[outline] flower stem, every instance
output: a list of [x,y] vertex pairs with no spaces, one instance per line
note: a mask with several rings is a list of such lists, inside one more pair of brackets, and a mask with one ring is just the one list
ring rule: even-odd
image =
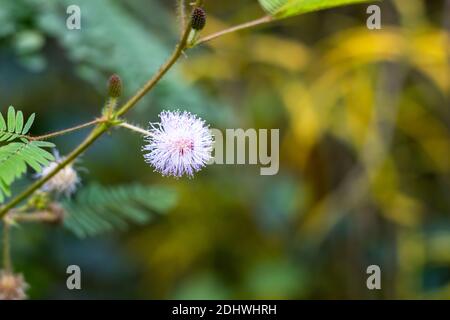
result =
[[132,131],[137,132],[145,136],[151,136],[152,134],[152,133],[144,129],[130,124],[125,122],[121,123],[120,122],[119,126],[126,128]]
[[12,262],[10,248],[10,225],[6,218],[3,221],[3,265],[4,271],[8,273],[12,272]]
[[[138,103],[161,79],[171,68],[176,62],[187,48],[187,43],[191,29],[191,23],[187,23],[182,36],[175,48],[172,54],[166,62],[159,70],[145,85],[108,119],[98,119],[82,125],[41,136],[32,138],[35,140],[47,139],[74,131],[96,124],[96,126],[81,144],[76,148],[47,175],[36,181],[0,209],[0,218],[3,218],[9,211],[31,195],[66,166],[72,162],[111,127],[121,124],[116,120],[126,113]],[[248,22],[216,33],[205,37],[201,39],[196,43],[197,45],[211,40],[226,34],[273,21],[272,16],[266,16],[259,19]],[[201,6],[204,0],[197,0],[194,5],[196,7]]]
[[[42,186],[66,166],[72,162],[112,126],[119,125],[115,122],[107,119],[107,122],[100,122],[91,132],[86,139],[61,162],[47,175],[29,186],[28,188],[14,198],[7,204],[0,208],[0,218],[4,217],[9,211],[21,202],[26,199]],[[186,47],[187,40],[191,29],[190,22],[186,27],[182,37],[169,59],[151,79],[112,116],[113,120],[118,118],[127,112],[147,93],[155,86],[180,57]],[[202,1],[197,0],[197,5]]]

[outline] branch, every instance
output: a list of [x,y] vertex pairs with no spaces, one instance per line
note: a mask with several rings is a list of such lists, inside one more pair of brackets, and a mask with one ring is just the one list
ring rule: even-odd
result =
[[168,60],[150,80],[126,103],[115,113],[116,117],[120,117],[130,110],[146,93],[152,89],[167,72],[175,63],[179,58],[182,55],[183,51],[186,47],[187,42],[191,28],[190,23],[188,23],[185,29],[181,39],[171,56]]
[[180,25],[181,34],[183,34],[184,31],[188,22],[187,20],[186,22],[186,11],[185,0],[179,0],[178,3],[178,11],[179,15]]
[[41,187],[61,170],[66,166],[71,163],[81,154],[94,142],[105,132],[106,132],[111,125],[104,123],[102,123],[93,129],[86,139],[61,162],[47,175],[38,180],[32,184],[20,194],[14,198],[6,205],[0,209],[0,219],[7,214],[9,210],[10,210],[34,193],[38,189]]
[[86,128],[99,123],[105,121],[104,119],[95,119],[95,120],[79,125],[69,128],[39,136],[26,136],[26,138],[32,141],[41,140],[46,140],[55,137],[70,133],[76,131]]
[[50,211],[41,211],[30,213],[11,213],[7,215],[8,219],[9,219],[15,223],[36,223],[34,222],[54,224],[62,221],[64,213],[61,207],[58,210],[54,209]]
[[[168,60],[150,80],[114,114],[111,118],[104,122],[99,123],[91,132],[83,142],[75,149],[48,174],[35,182],[4,206],[0,208],[0,218],[4,217],[9,211],[21,202],[26,199],[53,177],[66,166],[71,163],[91,145],[111,127],[118,124],[116,120],[127,112],[147,93],[155,86],[180,57],[186,47],[188,37],[191,30],[191,25],[188,23],[180,40],[172,54]],[[197,0],[196,5],[202,4],[202,0]]]
[[249,28],[268,23],[274,21],[274,18],[271,16],[264,16],[264,17],[251,21],[232,27],[204,37],[197,41],[195,45],[197,45],[210,41],[214,39],[230,33]]
[[[96,122],[97,125],[80,145],[75,149],[47,175],[36,181],[14,198],[7,204],[0,208],[0,218],[4,217],[9,211],[21,202],[26,199],[53,177],[66,166],[71,163],[111,127],[119,125],[117,119],[121,117],[137,104],[161,79],[170,69],[176,62],[187,48],[187,43],[191,28],[191,24],[187,23],[182,36],[179,42],[176,46],[172,54],[167,61],[151,79],[115,113],[109,118],[101,122]],[[271,16],[266,16],[259,19],[242,24],[205,37],[199,40],[197,44],[203,43],[229,33],[270,22],[274,20]],[[61,131],[65,133],[57,133],[41,136],[46,138],[66,133],[80,129],[80,126]],[[196,0],[195,7],[202,6],[203,0]]]

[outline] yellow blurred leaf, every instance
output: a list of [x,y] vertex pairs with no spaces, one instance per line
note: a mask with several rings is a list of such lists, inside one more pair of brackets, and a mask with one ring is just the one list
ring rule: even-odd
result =
[[370,177],[371,183],[371,189],[373,197],[378,205],[382,209],[381,213],[387,218],[402,225],[409,226],[414,226],[420,223],[422,210],[422,206],[420,202],[404,194],[400,189],[400,185],[398,173],[393,161],[391,159],[387,159],[381,167],[376,172],[372,172]]
[[278,37],[270,36],[255,36],[251,38],[249,45],[249,53],[254,60],[265,63],[272,64],[293,72],[300,72],[310,63],[311,53],[309,48],[296,41],[292,41]]
[[294,82],[286,85],[284,89],[283,87],[282,95],[284,102],[291,115],[291,126],[297,140],[297,143],[302,146],[298,152],[300,157],[301,165],[304,165],[307,158],[312,148],[320,139],[323,131],[320,117],[316,110],[311,97],[309,93],[303,85],[299,82]]

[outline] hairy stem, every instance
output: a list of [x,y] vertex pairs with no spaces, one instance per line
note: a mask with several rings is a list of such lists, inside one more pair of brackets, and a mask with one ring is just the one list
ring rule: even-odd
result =
[[39,136],[27,136],[28,139],[33,141],[38,140],[46,140],[55,137],[59,136],[73,132],[92,126],[101,122],[105,120],[102,119],[95,119],[95,120],[79,125],[69,128]]
[[178,11],[180,23],[180,29],[181,34],[184,32],[186,24],[188,23],[186,20],[186,7],[185,0],[178,0]]
[[194,45],[198,45],[212,40],[221,36],[241,30],[253,27],[271,22],[275,19],[274,18],[270,16],[265,16],[258,19],[254,20],[238,25],[232,27],[204,37],[199,40]]
[[120,123],[119,126],[126,128],[130,130],[141,134],[145,136],[151,136],[152,134],[152,133],[142,128],[132,125],[128,123],[122,122],[124,123]]
[[40,212],[36,212],[24,214],[16,214],[8,215],[12,221],[19,223],[32,223],[36,222],[43,223],[56,223],[60,218],[58,215],[53,212],[49,211],[38,211]]
[[38,180],[32,184],[26,189],[21,193],[14,198],[6,205],[0,209],[0,218],[4,216],[8,213],[8,211],[16,206],[31,195],[48,181],[67,165],[71,163],[81,154],[94,142],[104,133],[107,131],[110,126],[105,123],[101,123],[94,128],[85,140],[62,161],[47,175]]
[[[42,186],[66,166],[71,163],[112,126],[119,124],[109,120],[106,122],[99,123],[91,132],[85,140],[48,174],[35,182],[0,209],[0,218],[4,217],[8,212],[10,210],[26,199]],[[151,90],[175,63],[183,53],[183,51],[186,47],[187,40],[191,29],[190,23],[186,25],[184,33],[172,54],[168,60],[150,80],[114,114],[113,118],[116,119],[128,112],[143,96]],[[197,5],[203,1],[198,0]]]
[[182,37],[180,41],[177,45],[174,51],[170,57],[167,61],[151,79],[130,99],[116,112],[116,116],[119,117],[123,115],[127,112],[144,96],[151,90],[175,63],[179,58],[182,55],[183,51],[186,47],[187,40],[191,29],[190,24],[187,24]]
[[[97,125],[80,145],[75,149],[47,175],[36,181],[21,193],[15,197],[7,204],[0,208],[0,218],[4,217],[9,211],[31,195],[53,177],[66,166],[71,163],[111,127],[116,126],[121,124],[117,120],[137,104],[161,79],[171,68],[176,62],[187,48],[187,43],[191,29],[191,24],[187,23],[182,36],[180,40],[172,54],[166,62],[152,78],[133,96],[107,120],[100,119],[78,126],[50,134],[34,138],[35,140],[48,138],[78,130],[97,123]],[[264,16],[264,17],[212,34],[201,39],[196,43],[197,45],[211,40],[229,33],[248,28],[274,21],[271,16]],[[198,7],[203,4],[203,0],[197,0],[194,5]]]
[[9,222],[4,219],[3,222],[3,265],[4,271],[8,273],[12,272],[11,254],[10,249],[10,226]]

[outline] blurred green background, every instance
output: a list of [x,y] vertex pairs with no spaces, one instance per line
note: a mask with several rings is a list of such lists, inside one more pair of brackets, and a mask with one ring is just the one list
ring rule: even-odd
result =
[[[133,183],[174,188],[177,200],[175,207],[146,226],[133,226],[129,230],[81,240],[62,228],[28,225],[13,230],[13,254],[16,271],[25,274],[31,298],[219,299],[223,298],[312,299],[450,298],[450,57],[449,53],[450,1],[430,0],[381,1],[382,30],[367,30],[367,3],[307,14],[227,36],[190,51],[128,117],[135,123],[144,126],[163,109],[185,109],[198,114],[215,128],[280,128],[280,172],[274,176],[259,176],[259,166],[212,165],[190,180],[162,178],[144,163],[140,149],[144,141],[138,136],[117,129],[97,142],[78,162],[84,186],[94,182],[112,186]],[[169,54],[177,38],[176,1],[136,0],[0,0],[0,106],[3,113],[9,105],[38,115],[33,134],[45,133],[87,121],[98,115],[105,98],[106,79],[114,72],[122,76],[127,98],[154,73]],[[204,35],[263,15],[256,0],[224,1],[205,1],[209,20]],[[66,8],[75,3],[82,9],[82,30],[69,32],[65,27]],[[82,267],[82,291],[69,291],[66,287],[66,267],[72,263]],[[382,290],[368,291],[366,268],[375,263],[382,270]],[[54,140],[61,154],[69,152],[86,135],[86,131]],[[21,189],[26,180],[14,186]]]

